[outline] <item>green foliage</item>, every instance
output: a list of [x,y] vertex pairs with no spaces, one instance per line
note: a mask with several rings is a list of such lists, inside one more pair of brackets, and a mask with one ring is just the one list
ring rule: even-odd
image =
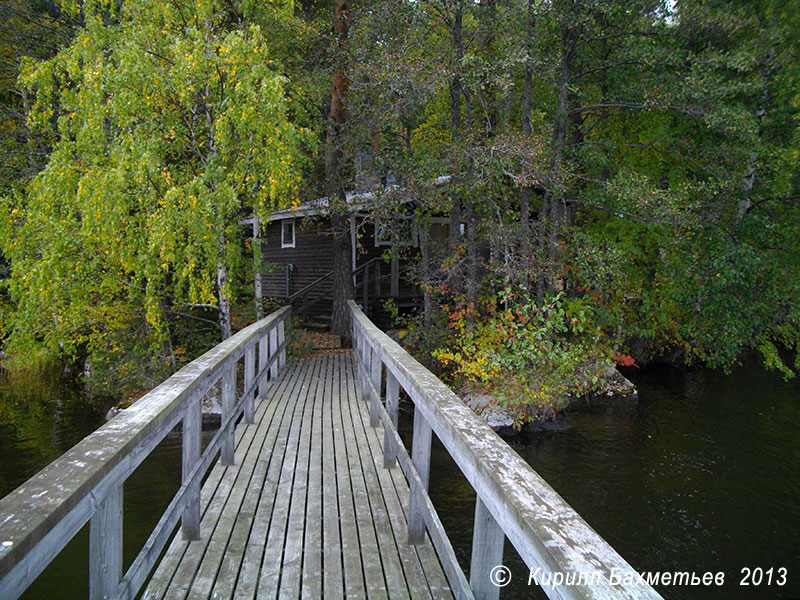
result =
[[515,415],[517,423],[539,418],[550,418],[567,404],[568,394],[579,395],[595,390],[600,374],[613,361],[607,343],[593,327],[592,309],[588,303],[578,299],[568,300],[562,293],[548,299],[540,306],[531,298],[507,287],[497,297],[507,308],[488,305],[479,316],[471,306],[457,306],[449,312],[452,339],[448,347],[435,350],[432,355],[441,362],[459,384],[481,384]]
[[[498,278],[531,290],[531,306],[540,307],[558,292],[591,308],[587,320],[607,344],[626,352],[635,344],[639,361],[666,356],[730,369],[744,350],[760,348],[766,364],[791,377],[800,342],[796,325],[800,300],[799,127],[800,69],[797,62],[798,2],[710,2],[694,0],[673,5],[647,2],[551,3],[508,2],[473,4],[458,1],[409,4],[393,19],[391,3],[373,3],[361,18],[364,27],[357,56],[361,59],[362,145],[369,131],[381,131],[383,163],[397,166],[419,219],[458,210],[466,231],[456,242],[432,239],[418,258],[417,277],[430,299],[444,286],[468,305],[495,293]],[[480,329],[495,316],[478,311],[463,334],[489,340],[491,332]],[[480,367],[462,356],[459,369],[474,379]],[[527,193],[529,221],[523,221],[522,192]],[[443,174],[450,176],[445,185],[428,183]],[[428,307],[428,324],[436,318]]]
[[286,6],[201,2],[187,6],[147,2],[126,2],[119,7],[87,2],[80,5],[85,25],[70,43],[49,61],[26,61],[20,81],[35,98],[29,120],[31,127],[53,133],[58,139],[46,167],[22,193],[3,200],[3,251],[13,264],[7,287],[16,306],[9,323],[8,354],[22,363],[34,354],[88,357],[92,363],[115,364],[176,363],[175,315],[193,313],[212,305],[225,312],[236,291],[234,286],[246,263],[238,219],[253,213],[261,215],[297,197],[305,150],[313,148],[313,134],[289,120],[291,108],[286,96],[287,81],[269,28],[286,20]]

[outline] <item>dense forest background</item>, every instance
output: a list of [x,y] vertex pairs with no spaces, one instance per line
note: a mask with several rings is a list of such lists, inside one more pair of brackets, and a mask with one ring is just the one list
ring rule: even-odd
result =
[[[98,385],[111,389],[149,385],[254,314],[251,271],[260,253],[240,219],[327,194],[338,255],[349,257],[347,236],[339,235],[346,211],[344,192],[358,188],[379,191],[372,212],[401,239],[412,211],[419,244],[394,248],[410,257],[425,297],[424,312],[409,326],[416,353],[454,382],[488,388],[527,418],[553,412],[565,393],[589,390],[606,364],[662,359],[730,368],[746,350],[757,350],[767,365],[791,377],[800,365],[800,168],[800,3],[793,1],[456,0],[347,2],[165,1],[7,1],[1,2],[0,226],[3,342],[11,365],[31,367],[58,361],[89,361]],[[450,220],[446,244],[428,238],[434,216]],[[339,307],[349,291],[349,262],[340,260]],[[347,331],[340,311],[333,328]]]

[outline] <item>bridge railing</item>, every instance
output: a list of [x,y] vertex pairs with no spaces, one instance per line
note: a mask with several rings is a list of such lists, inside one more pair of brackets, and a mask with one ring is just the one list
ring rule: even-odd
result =
[[[660,599],[660,595],[598,534],[526,463],[480,418],[437,378],[371,322],[354,302],[350,301],[354,342],[363,396],[369,398],[371,423],[374,427],[382,420],[384,427],[384,463],[388,468],[398,461],[411,487],[408,517],[409,543],[422,542],[426,529],[436,549],[456,597],[498,598],[500,589],[493,581],[500,573],[491,571],[502,564],[504,542],[507,537],[538,581],[549,582],[543,588],[548,597],[562,599]],[[431,437],[434,432],[477,494],[476,502],[469,586],[458,564],[427,492],[430,468]],[[400,387],[414,403],[413,439],[410,458],[396,430]]]
[[[179,522],[185,539],[200,538],[200,482],[218,454],[223,464],[234,464],[234,428],[241,415],[245,423],[253,423],[255,390],[262,399],[266,393],[267,377],[274,379],[286,362],[285,324],[291,309],[286,307],[251,325],[194,360],[112,419],[0,501],[0,599],[15,600],[75,535],[89,521],[90,598],[134,599]],[[142,549],[126,572],[122,573],[122,484],[169,432],[182,422],[182,483]],[[215,384],[221,381],[222,411],[221,426],[201,455],[201,413],[203,396]],[[236,399],[238,365],[244,357],[243,395]]]

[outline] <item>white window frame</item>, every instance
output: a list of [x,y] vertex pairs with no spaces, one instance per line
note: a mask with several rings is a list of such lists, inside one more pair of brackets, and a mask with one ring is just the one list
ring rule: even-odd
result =
[[[286,219],[281,221],[281,248],[296,248],[296,232],[295,219]],[[291,241],[287,242],[286,238],[287,226],[291,226]]]

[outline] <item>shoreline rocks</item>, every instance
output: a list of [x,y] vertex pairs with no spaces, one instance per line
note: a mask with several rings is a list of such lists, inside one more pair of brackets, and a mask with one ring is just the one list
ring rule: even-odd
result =
[[521,428],[516,428],[511,412],[503,406],[499,404],[495,396],[466,389],[459,391],[459,397],[495,431],[503,437],[513,437],[523,432],[528,433],[563,429],[563,410],[598,406],[628,408],[632,408],[638,405],[638,393],[634,384],[620,373],[612,364],[602,374],[596,390],[590,393],[577,396],[569,396],[567,405],[553,420],[538,420],[525,423]]

